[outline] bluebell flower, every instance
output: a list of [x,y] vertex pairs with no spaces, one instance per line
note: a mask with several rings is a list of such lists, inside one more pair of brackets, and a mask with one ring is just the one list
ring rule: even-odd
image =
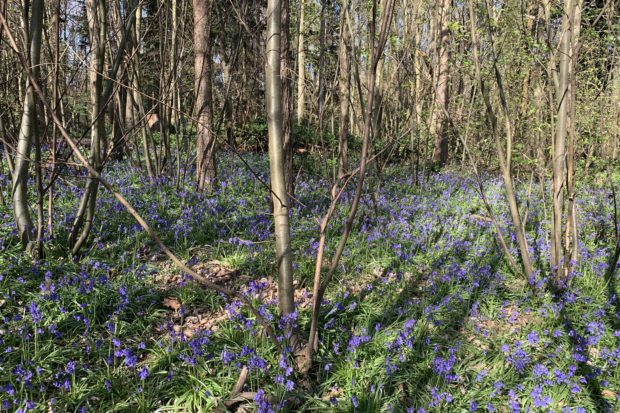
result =
[[539,341],[539,337],[536,331],[531,331],[527,336],[527,341],[532,345],[534,345],[538,343]]
[[263,389],[259,389],[254,397],[254,401],[257,406],[257,413],[275,413],[275,411],[267,399],[266,395]]
[[532,397],[534,404],[534,406],[540,408],[544,408],[548,406],[552,403],[552,399],[550,397],[543,395],[542,390],[542,386],[540,385],[536,385],[532,391],[530,392],[530,396]]
[[149,374],[149,371],[147,367],[142,367],[138,373],[140,380],[145,381]]
[[31,301],[29,307],[29,312],[33,323],[38,324],[42,321],[42,316],[41,312],[34,301]]
[[439,357],[435,357],[433,361],[433,371],[437,374],[449,381],[455,381],[459,378],[457,375],[452,373],[452,368],[456,360],[456,356],[452,354],[446,359]]
[[544,377],[546,377],[549,373],[548,369],[543,365],[539,363],[535,365],[533,371],[534,376],[539,378]]
[[74,361],[69,361],[66,366],[65,370],[67,374],[72,374],[75,372],[76,368],[76,362]]

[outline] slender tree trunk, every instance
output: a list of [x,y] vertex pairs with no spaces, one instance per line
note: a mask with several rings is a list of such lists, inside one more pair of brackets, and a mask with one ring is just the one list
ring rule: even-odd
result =
[[167,117],[171,125],[174,125],[175,143],[174,147],[176,167],[173,169],[174,165],[171,158],[170,172],[174,172],[175,179],[179,183],[180,171],[180,142],[179,137],[182,133],[180,129],[180,113],[176,112],[179,100],[180,65],[179,61],[180,57],[178,52],[179,48],[179,43],[177,34],[181,29],[178,16],[179,9],[177,0],[171,0],[171,46],[170,61],[171,81],[172,85],[169,100],[169,106],[167,109]]
[[439,13],[437,30],[439,30],[436,46],[437,65],[435,69],[436,73],[435,96],[435,114],[433,118],[434,125],[432,126],[435,141],[433,155],[433,162],[441,166],[446,165],[448,158],[448,134],[447,127],[448,121],[445,114],[448,110],[449,98],[449,70],[450,48],[450,30],[448,26],[450,11],[450,0],[442,0],[438,12]]
[[149,178],[154,179],[158,174],[156,168],[158,163],[157,159],[157,155],[149,126],[146,120],[146,115],[141,91],[142,79],[142,75],[140,58],[141,50],[142,12],[141,0],[138,0],[138,6],[135,10],[135,30],[132,32],[133,36],[133,49],[134,59],[132,63],[133,71],[131,79],[133,107],[134,109],[134,121],[141,124],[139,128],[141,136],[145,162]]
[[559,81],[557,91],[558,109],[553,149],[553,163],[552,207],[551,264],[552,270],[558,284],[561,282],[562,272],[560,265],[563,253],[562,240],[562,223],[564,203],[564,192],[566,160],[566,141],[570,94],[568,89],[569,85],[571,22],[573,0],[568,0],[565,4],[561,30],[561,47],[559,57]]
[[196,131],[196,163],[197,185],[199,190],[210,192],[215,188],[217,174],[215,152],[216,138],[213,131],[212,86],[212,62],[210,33],[211,23],[211,0],[193,0],[194,36],[194,62],[195,116],[197,120]]
[[289,0],[281,0],[281,65],[280,69],[282,86],[282,107],[283,149],[285,158],[284,162],[286,189],[289,195],[294,195],[293,149],[291,116],[292,102],[292,77],[293,71],[291,66],[290,51],[290,32],[289,28],[290,22],[290,9]]
[[275,224],[276,254],[279,275],[278,286],[279,309],[282,316],[295,312],[294,297],[292,257],[290,242],[289,212],[288,195],[286,190],[283,142],[283,119],[281,73],[280,69],[281,55],[281,0],[268,0],[267,11],[267,30],[265,78],[266,86],[265,92],[269,141],[269,152],[272,198]]
[[[60,116],[59,100],[60,64],[60,22],[61,0],[57,0],[54,13],[54,35],[55,39],[54,46],[54,64],[53,69],[54,79],[52,87],[52,94],[53,104],[52,108],[57,115]],[[47,228],[49,237],[53,237],[53,221],[54,199],[54,181],[53,179],[48,188],[48,217]],[[57,135],[57,125],[52,122],[52,138],[50,151],[51,153],[51,175],[54,176],[56,167]]]
[[421,105],[422,101],[421,86],[421,66],[419,57],[418,46],[420,38],[420,28],[417,21],[420,5],[419,0],[414,0],[406,2],[404,13],[404,31],[406,38],[410,39],[410,45],[407,51],[410,63],[413,70],[413,74],[406,100],[408,103],[407,113],[411,126],[409,148],[410,161],[414,172],[414,176],[417,176],[419,157],[419,143],[420,139],[419,135],[421,116]]
[[[125,154],[126,138],[125,132],[127,129],[127,121],[131,99],[128,95],[128,91],[126,87],[120,87],[116,93],[112,102],[110,102],[110,115],[112,119],[112,148],[110,154],[110,158],[118,161],[122,160]],[[125,0],[121,2],[115,2],[111,10],[112,21],[119,28],[123,27],[123,20],[121,14],[121,7],[127,8],[132,6],[129,1]],[[129,63],[123,54],[120,64],[123,68],[119,81],[125,85],[130,84],[127,70]],[[127,43],[127,31],[123,30],[124,32],[116,34],[116,41],[120,48],[123,42]]]
[[556,286],[561,289],[565,288],[572,265],[571,261],[576,258],[577,247],[574,168],[575,156],[574,102],[576,94],[576,83],[575,78],[577,45],[580,26],[581,5],[579,0],[567,0],[564,4],[561,38],[558,89],[557,88],[558,111],[553,150],[553,176],[551,256],[551,267],[555,276]]
[[325,71],[326,25],[326,13],[327,5],[329,0],[321,0],[320,22],[319,27],[319,42],[318,79],[318,96],[317,109],[318,107],[317,119],[319,131],[319,138],[323,144],[323,125],[325,101]]
[[[179,46],[178,33],[181,29],[178,16],[179,9],[178,4],[178,0],[171,0],[171,43],[170,64],[172,87],[172,91],[169,102],[170,106],[168,110],[168,118],[171,125],[176,125],[179,114],[176,113],[176,103],[178,95],[179,67],[180,66],[178,62],[179,58],[178,52]],[[178,130],[176,132],[178,135]]]
[[305,43],[304,35],[305,13],[304,0],[299,0],[299,13],[298,30],[297,53],[297,95],[296,116],[296,120],[298,124],[302,121],[304,116],[305,96]]
[[36,256],[42,259],[44,254],[43,245],[44,223],[44,205],[45,193],[43,185],[43,167],[42,158],[41,137],[35,127],[34,141],[35,147],[35,183],[37,198],[36,209],[37,217],[36,240]]
[[368,101],[365,107],[363,137],[359,167],[356,172],[358,176],[355,192],[342,234],[331,261],[325,279],[320,279],[323,265],[323,256],[327,233],[327,226],[346,185],[342,187],[339,194],[335,185],[332,190],[332,202],[321,223],[320,230],[320,238],[313,283],[312,312],[308,341],[305,350],[305,358],[301,367],[301,371],[308,372],[312,365],[312,359],[318,342],[320,309],[325,292],[335,273],[344,250],[354,222],[362,194],[364,183],[369,150],[371,142],[371,129],[374,106],[376,73],[378,64],[384,49],[392,19],[393,1],[387,0],[385,6],[381,20],[381,25],[378,42],[375,38],[377,0],[373,0],[372,9],[372,18],[370,26],[370,55],[367,69],[368,83]]
[[[29,81],[26,86],[21,122],[19,132],[13,172],[13,186],[12,191],[13,209],[18,232],[24,248],[29,253],[34,253],[36,235],[30,214],[28,199],[28,184],[31,147],[34,135],[37,131],[37,118],[35,97],[32,86]],[[42,40],[42,32],[44,4],[42,0],[32,0],[29,29],[27,33],[28,57],[34,79],[38,79],[40,75],[40,52]]]
[[348,1],[345,1],[342,7],[340,29],[341,32],[339,46],[339,100],[340,112],[338,136],[338,163],[337,178],[340,179],[346,174],[348,159],[349,109],[349,105],[351,82],[351,70],[350,49],[349,45],[351,40],[346,19],[348,14],[349,6]]
[[[91,53],[90,65],[88,73],[90,101],[91,105],[90,118],[92,126],[91,131],[91,150],[90,163],[99,173],[102,168],[102,138],[105,133],[105,118],[103,114],[105,103],[103,99],[103,75],[107,33],[105,0],[86,0],[86,8],[90,41]],[[73,254],[77,254],[87,239],[93,223],[95,213],[99,181],[93,174],[89,174],[84,194],[81,200],[80,207],[69,238]]]
[[233,109],[233,103],[230,95],[230,91],[232,82],[232,70],[230,58],[229,56],[228,60],[222,60],[222,69],[224,89],[224,115],[223,113],[226,132],[226,141],[229,147],[234,150],[235,146],[234,118]]
[[475,69],[475,73],[485,105],[487,114],[492,131],[497,155],[500,165],[514,230],[516,236],[524,272],[528,280],[534,281],[534,272],[530,257],[524,225],[520,214],[515,192],[512,171],[512,162],[513,138],[511,122],[505,97],[502,78],[496,60],[495,42],[491,32],[489,37],[496,83],[498,90],[504,123],[504,131],[506,139],[505,147],[501,140],[500,135],[497,116],[493,108],[490,95],[481,73],[481,65],[479,60],[476,21],[473,0],[469,0],[470,28],[472,43],[472,51]]

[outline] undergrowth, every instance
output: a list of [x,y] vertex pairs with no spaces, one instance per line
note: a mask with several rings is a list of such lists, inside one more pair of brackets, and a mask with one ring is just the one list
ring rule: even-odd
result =
[[[83,183],[79,177],[57,182],[53,235],[46,234],[46,259],[34,262],[21,254],[9,205],[0,205],[0,411],[71,412],[203,412],[217,408],[228,397],[243,365],[250,369],[245,389],[256,397],[242,405],[258,411],[413,412],[613,412],[618,410],[620,342],[617,285],[604,278],[614,233],[611,202],[605,188],[581,189],[578,201],[580,256],[568,291],[557,297],[548,291],[548,221],[540,192],[529,200],[527,227],[530,244],[539,271],[536,279],[526,280],[510,272],[497,246],[472,180],[457,172],[444,172],[414,181],[403,167],[388,169],[378,193],[371,178],[335,281],[328,291],[322,314],[319,349],[308,387],[295,372],[291,353],[278,353],[247,309],[199,286],[173,268],[115,199],[101,192],[91,242],[81,257],[69,257],[66,239]],[[298,295],[296,319],[279,321],[273,283],[276,271],[265,159],[255,154],[247,158],[255,173],[250,173],[235,156],[221,163],[221,184],[214,195],[196,194],[191,183],[179,187],[164,177],[153,183],[123,163],[110,165],[106,174],[179,256],[208,275],[216,265],[227,270],[225,282],[245,292],[280,333],[284,324],[293,323],[306,332],[310,319],[309,294],[318,243],[318,222],[329,204],[329,181],[308,171],[298,178],[291,222]],[[483,183],[506,235],[511,232],[500,180],[487,176]],[[333,252],[347,212],[345,203],[330,222],[327,253]],[[7,200],[9,182],[2,177]]]

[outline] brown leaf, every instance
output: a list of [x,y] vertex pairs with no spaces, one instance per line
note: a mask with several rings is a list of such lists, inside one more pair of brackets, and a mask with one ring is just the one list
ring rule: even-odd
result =
[[606,389],[605,389],[601,391],[601,395],[606,398],[610,398],[615,399],[616,397],[616,393],[610,390]]
[[176,298],[172,297],[167,297],[169,298],[164,298],[163,303],[163,305],[176,311],[177,310],[181,307],[181,303]]

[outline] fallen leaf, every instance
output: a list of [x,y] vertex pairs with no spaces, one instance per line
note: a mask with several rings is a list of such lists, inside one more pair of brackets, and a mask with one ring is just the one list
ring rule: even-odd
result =
[[601,391],[601,395],[606,398],[610,398],[615,399],[617,395],[616,394],[616,393],[610,390],[606,389],[605,389]]
[[164,298],[163,303],[163,305],[176,311],[177,310],[181,307],[181,304],[176,298],[172,297],[167,297],[169,298]]

